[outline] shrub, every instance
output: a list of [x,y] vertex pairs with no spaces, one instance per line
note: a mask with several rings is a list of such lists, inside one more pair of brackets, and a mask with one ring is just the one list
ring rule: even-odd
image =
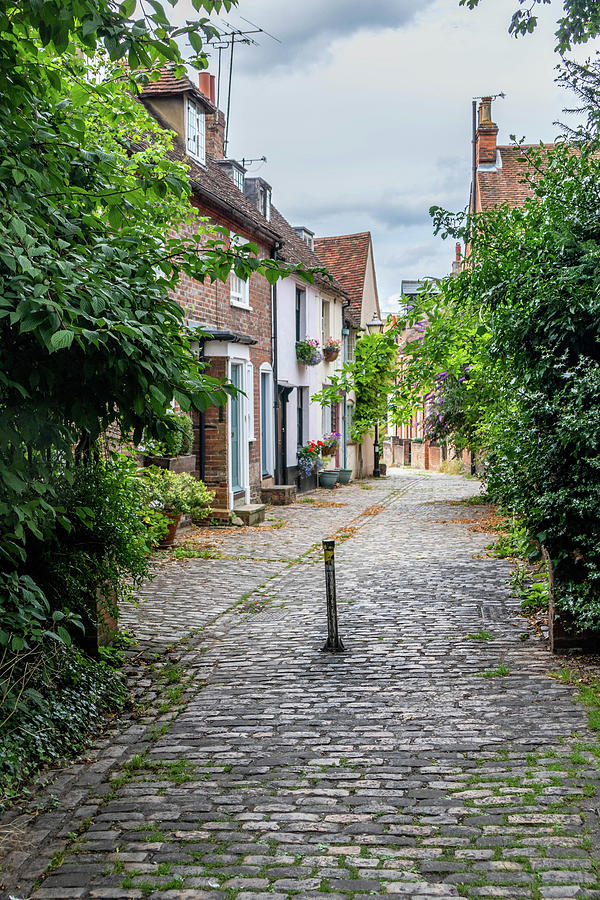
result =
[[[146,525],[146,514],[135,476],[137,468],[132,460],[123,456],[115,456],[108,460],[96,459],[57,476],[56,492],[61,502],[61,513],[65,522],[47,540],[38,542],[36,552],[30,554],[28,570],[45,595],[53,615],[58,612],[68,617],[62,627],[78,618],[86,630],[93,629],[96,623],[98,598],[103,598],[111,612],[117,614],[119,602],[127,599],[148,574],[152,537]],[[77,640],[82,632],[71,627],[69,633]]]
[[155,510],[173,515],[187,513],[191,514],[192,520],[198,522],[210,516],[212,510],[210,505],[214,496],[214,492],[208,490],[202,481],[197,480],[190,474],[179,474],[157,467],[151,466],[138,471],[138,484],[140,497],[143,503],[150,511]]
[[[0,719],[0,800],[16,800],[24,782],[32,778],[43,764],[50,764],[65,756],[71,756],[85,748],[90,732],[100,726],[107,712],[122,709],[126,698],[126,691],[122,675],[104,662],[91,659],[73,646],[69,647],[46,640],[29,654],[14,654],[6,649],[0,655],[0,697],[2,712]],[[28,680],[23,689],[19,680],[24,675]],[[18,700],[14,695],[14,685],[19,686]]]
[[191,417],[184,413],[169,413],[163,422],[165,432],[162,439],[147,440],[145,444],[146,453],[151,456],[159,456],[172,457],[188,455],[192,451],[193,441],[193,423]]

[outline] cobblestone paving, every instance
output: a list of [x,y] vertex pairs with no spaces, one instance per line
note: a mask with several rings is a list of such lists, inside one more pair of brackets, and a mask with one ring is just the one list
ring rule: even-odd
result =
[[[453,520],[473,518],[475,508],[449,504],[478,492],[478,484],[460,477],[393,475],[367,492],[356,486],[334,494],[346,507],[315,508],[301,504],[273,513],[285,526],[225,535],[221,549],[228,558],[168,564],[130,619],[144,639],[176,639],[195,629],[181,644],[180,668],[173,666],[169,699],[150,708],[145,720],[102,749],[96,766],[98,802],[86,796],[85,766],[78,776],[82,799],[72,818],[77,834],[63,860],[30,896],[34,898],[153,898],[157,900],[280,900],[293,896],[329,900],[394,893],[406,897],[600,898],[598,806],[599,750],[570,687],[548,677],[553,661],[538,639],[520,640],[527,627],[509,590],[509,563],[482,556],[490,537]],[[338,532],[337,564],[340,626],[347,653],[337,656],[321,653],[325,626],[320,538]],[[177,693],[190,699],[177,714]]]

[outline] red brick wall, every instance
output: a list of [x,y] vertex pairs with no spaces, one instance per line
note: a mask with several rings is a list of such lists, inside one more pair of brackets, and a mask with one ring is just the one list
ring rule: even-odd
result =
[[[188,318],[195,322],[250,335],[257,343],[249,347],[250,360],[254,368],[254,440],[249,445],[251,499],[260,499],[261,479],[260,444],[260,366],[264,363],[272,364],[271,337],[271,289],[265,278],[258,274],[252,274],[250,281],[249,293],[251,310],[231,306],[229,283],[203,283],[183,274],[172,296],[184,309]],[[212,490],[217,490],[214,507],[227,507],[227,415],[224,409],[221,414],[223,421],[219,422],[219,410],[211,409],[206,412],[206,482]],[[270,257],[271,247],[257,241],[256,236],[221,213],[195,204],[201,214],[258,244],[259,256]],[[226,378],[226,360],[218,358],[210,358],[211,365],[206,374]],[[191,235],[193,226],[186,226],[182,231]]]
[[429,447],[429,463],[428,468],[437,471],[439,471],[441,460],[441,447],[430,444]]

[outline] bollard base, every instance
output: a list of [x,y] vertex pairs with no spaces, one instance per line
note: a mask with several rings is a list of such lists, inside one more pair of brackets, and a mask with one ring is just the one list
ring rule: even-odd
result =
[[326,642],[322,648],[321,647],[321,652],[325,652],[338,653],[344,652],[346,649],[341,639],[339,638],[336,639],[328,638]]

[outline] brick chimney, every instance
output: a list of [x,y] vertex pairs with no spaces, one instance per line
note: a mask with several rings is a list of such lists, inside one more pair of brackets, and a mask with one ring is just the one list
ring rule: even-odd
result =
[[[206,150],[208,155],[216,159],[224,159],[225,123],[225,116],[223,112],[217,109],[215,113],[207,113],[206,118]],[[199,72],[199,89],[210,101],[215,106],[215,76],[207,72]]]
[[492,120],[491,113],[492,101],[492,97],[483,97],[479,105],[478,118],[478,126],[476,135],[477,139],[477,164],[495,164],[497,156],[497,141],[498,127]]

